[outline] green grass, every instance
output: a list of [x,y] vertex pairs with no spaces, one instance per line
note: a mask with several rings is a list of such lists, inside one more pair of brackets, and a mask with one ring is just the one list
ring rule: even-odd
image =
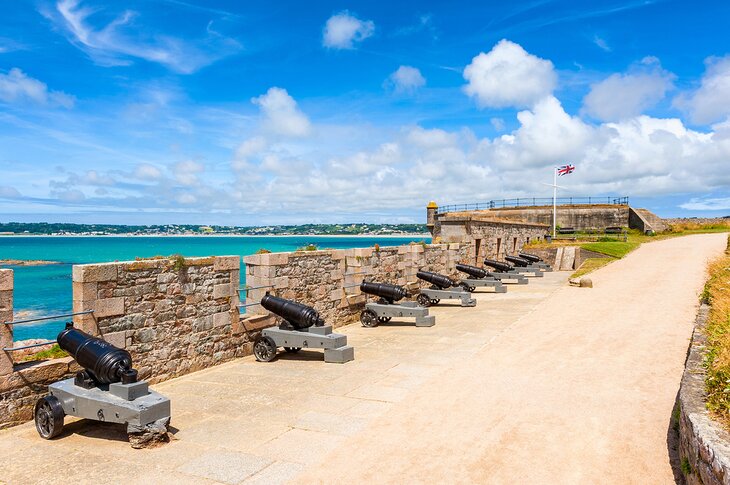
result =
[[681,461],[680,468],[684,475],[689,475],[693,473],[692,467],[687,458],[685,456]]
[[571,279],[575,278],[579,278],[600,268],[607,265],[617,259],[611,257],[609,258],[590,258],[586,259],[576,271],[571,275]]
[[705,388],[707,392],[707,407],[712,413],[726,428],[730,430],[730,237],[728,243],[728,248],[724,256],[710,263],[709,270],[709,278],[700,298],[711,306],[705,331],[707,338],[707,351],[704,364],[707,372],[705,383]]
[[21,362],[27,362],[36,361],[59,358],[65,357],[69,355],[69,354],[60,348],[58,344],[54,344],[50,349],[40,351],[34,354],[29,355],[23,358]]
[[604,242],[599,242],[583,243],[579,244],[581,248],[617,258],[622,258],[635,249],[640,245],[640,242],[630,240],[627,242],[620,241]]

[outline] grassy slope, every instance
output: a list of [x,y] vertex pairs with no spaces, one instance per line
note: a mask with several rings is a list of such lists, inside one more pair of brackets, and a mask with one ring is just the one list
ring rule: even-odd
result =
[[711,305],[706,331],[708,341],[706,361],[707,373],[706,381],[707,399],[707,407],[726,427],[730,429],[730,237],[726,254],[711,263],[709,267],[709,279],[706,284],[702,297]]

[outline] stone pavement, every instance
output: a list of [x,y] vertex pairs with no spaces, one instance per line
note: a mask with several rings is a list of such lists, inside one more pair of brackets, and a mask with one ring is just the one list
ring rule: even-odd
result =
[[477,294],[477,308],[433,307],[437,325],[426,329],[392,323],[371,329],[353,325],[341,329],[355,348],[355,361],[342,365],[322,363],[321,351],[303,351],[266,364],[245,358],[153,386],[172,400],[175,441],[154,450],[131,450],[121,427],[67,419],[66,431],[55,441],[41,441],[31,423],[0,432],[0,483],[44,483],[59,480],[70,483],[301,483],[368,482],[391,483],[667,483],[673,475],[667,459],[666,434],[690,334],[696,297],[704,279],[704,261],[722,251],[724,234],[680,238],[649,244],[592,275],[595,289],[567,287],[568,272],[549,273],[525,286],[511,285],[507,294]]

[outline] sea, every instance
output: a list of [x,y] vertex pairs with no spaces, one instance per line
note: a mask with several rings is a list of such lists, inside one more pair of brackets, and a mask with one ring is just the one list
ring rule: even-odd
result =
[[[120,237],[110,236],[16,236],[0,237],[0,259],[33,260],[53,261],[60,264],[33,266],[2,266],[14,270],[14,299],[15,321],[19,320],[70,313],[72,309],[72,265],[76,264],[125,261],[154,256],[180,254],[186,257],[200,257],[216,255],[250,255],[263,248],[273,252],[293,251],[301,247],[312,244],[320,248],[341,249],[372,246],[378,244],[383,247],[407,244],[414,241],[430,241],[430,237],[416,235],[412,237],[362,236],[149,236]],[[14,325],[14,340],[39,339],[55,339],[67,319]]]

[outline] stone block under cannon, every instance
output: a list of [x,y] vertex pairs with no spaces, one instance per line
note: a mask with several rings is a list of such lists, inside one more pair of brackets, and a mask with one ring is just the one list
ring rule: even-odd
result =
[[452,299],[460,300],[462,307],[471,307],[476,306],[476,300],[472,298],[468,285],[459,285],[447,276],[436,273],[425,271],[418,271],[416,276],[420,279],[432,284],[430,288],[424,288],[420,289],[416,300],[418,304],[424,307],[429,307],[433,305],[437,305],[441,300]]
[[277,327],[264,329],[254,343],[253,351],[256,359],[263,362],[270,362],[276,357],[279,347],[283,347],[287,353],[297,353],[303,348],[319,348],[324,349],[324,361],[330,363],[344,363],[354,360],[354,348],[347,345],[347,335],[332,333],[332,326],[326,324],[315,309],[300,303],[271,295],[267,293],[261,300],[261,306],[282,319]]
[[359,285],[362,292],[380,298],[375,302],[367,302],[360,316],[361,324],[365,327],[375,327],[380,323],[387,323],[393,318],[415,318],[415,327],[430,327],[435,325],[435,317],[430,315],[428,308],[420,306],[417,302],[411,301],[396,303],[408,296],[407,290],[401,286],[383,283],[377,283],[364,281]]
[[42,438],[50,439],[59,435],[63,428],[65,415],[105,422],[125,424],[133,447],[140,447],[148,441],[166,441],[171,412],[169,399],[149,389],[147,382],[138,380],[137,370],[133,369],[131,356],[127,351],[116,347],[101,339],[74,328],[70,322],[57,338],[59,347],[69,353],[84,370],[73,377],[48,385],[49,395],[38,400],[34,409],[34,418],[37,431]]

